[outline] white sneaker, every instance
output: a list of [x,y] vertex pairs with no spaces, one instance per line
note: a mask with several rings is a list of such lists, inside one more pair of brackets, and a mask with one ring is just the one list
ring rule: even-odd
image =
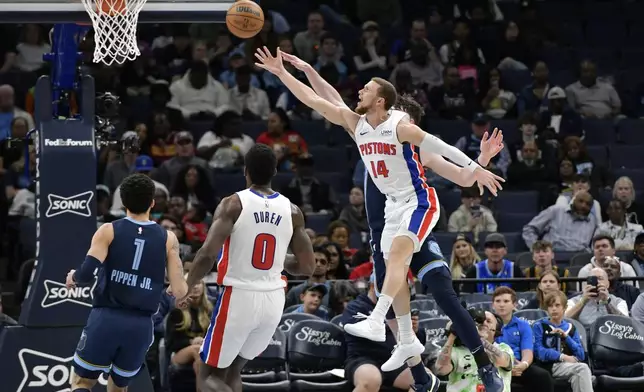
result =
[[386,342],[386,332],[384,323],[379,324],[367,319],[355,323],[344,325],[344,330],[351,335],[371,340],[377,342]]
[[408,359],[421,355],[425,350],[424,346],[416,337],[413,342],[408,344],[400,344],[396,345],[394,349],[390,358],[381,366],[381,370],[384,372],[392,371],[397,369],[404,365]]

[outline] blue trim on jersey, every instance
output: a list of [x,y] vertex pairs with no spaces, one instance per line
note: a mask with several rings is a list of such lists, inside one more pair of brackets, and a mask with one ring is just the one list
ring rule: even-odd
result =
[[418,272],[417,276],[418,280],[424,283],[423,280],[425,275],[432,270],[438,268],[445,267],[449,269],[449,266],[445,260],[441,259],[439,260],[435,260],[430,262],[426,265]]
[[430,208],[429,201],[429,194],[426,185],[418,168],[418,164],[414,157],[414,147],[407,143],[403,145],[403,155],[407,164],[411,177],[412,184],[416,194],[418,208],[413,212],[410,222],[409,227],[410,232],[419,233],[421,225],[426,212]]
[[156,224],[156,222],[148,220],[149,221],[138,221],[128,216],[127,216],[123,219],[125,219],[133,223],[140,225],[151,225]]
[[264,199],[272,199],[276,198],[280,195],[279,192],[276,192],[270,195],[265,195],[255,190],[249,188],[249,191],[254,194]]

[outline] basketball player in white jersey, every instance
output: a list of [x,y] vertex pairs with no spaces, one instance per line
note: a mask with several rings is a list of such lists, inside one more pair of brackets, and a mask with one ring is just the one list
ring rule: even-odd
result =
[[346,326],[344,330],[353,335],[380,342],[385,341],[385,316],[392,304],[397,317],[400,341],[389,360],[381,366],[383,371],[390,371],[403,365],[407,359],[421,354],[425,349],[413,333],[410,312],[410,295],[406,282],[407,270],[413,254],[418,251],[438,220],[439,210],[435,190],[426,184],[415,146],[426,152],[439,154],[449,159],[471,173],[475,181],[489,189],[495,196],[503,179],[482,168],[459,150],[447,144],[407,121],[403,112],[389,111],[396,101],[397,94],[392,84],[382,79],[372,79],[359,93],[360,100],[355,112],[341,105],[335,105],[320,97],[310,88],[299,81],[284,69],[279,48],[275,57],[265,47],[257,51],[256,56],[259,61],[256,65],[278,76],[284,85],[303,103],[323,115],[327,120],[348,130],[353,130],[351,136],[355,139],[368,172],[379,190],[388,197],[385,212],[385,228],[382,235],[381,248],[387,261],[387,272],[382,291],[375,308],[371,315],[363,321]]
[[[315,258],[310,240],[305,230],[303,213],[285,197],[271,189],[271,181],[276,173],[277,159],[270,147],[256,143],[245,156],[245,172],[248,188],[223,199],[215,212],[214,219],[206,240],[196,255],[187,279],[189,291],[209,273],[217,261],[217,281],[224,289],[217,302],[210,326],[203,341],[200,353],[201,361],[197,387],[202,392],[242,392],[241,371],[245,364],[259,355],[266,349],[281,318],[285,302],[284,290],[286,283],[282,278],[282,270],[298,276],[310,276],[315,268]],[[288,246],[295,257],[285,262]]]

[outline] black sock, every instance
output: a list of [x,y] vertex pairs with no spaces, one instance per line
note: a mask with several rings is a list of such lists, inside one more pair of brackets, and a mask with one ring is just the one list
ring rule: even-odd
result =
[[481,346],[476,349],[477,350],[472,350],[472,353],[479,369],[490,364],[491,364],[491,362],[485,350],[482,345]]
[[425,369],[425,367],[422,361],[416,365],[410,368],[415,384],[421,384],[423,385],[429,383],[430,379]]

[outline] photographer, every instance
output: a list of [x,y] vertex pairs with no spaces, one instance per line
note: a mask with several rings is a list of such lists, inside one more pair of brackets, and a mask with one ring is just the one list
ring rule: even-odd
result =
[[608,292],[609,282],[607,274],[602,268],[593,268],[587,281],[582,290],[582,294],[568,300],[565,317],[578,320],[588,329],[599,317],[609,314],[620,315],[628,317],[628,307],[624,300]]
[[[451,329],[451,325],[448,325],[449,336],[439,355],[435,365],[435,374],[443,376],[449,375],[447,388],[447,392],[479,392],[483,386],[478,376],[477,367],[473,356],[469,350],[463,346],[459,339]],[[510,391],[512,375],[512,365],[514,361],[514,355],[512,349],[505,343],[495,343],[495,338],[501,336],[502,319],[490,312],[477,309],[467,309],[476,323],[486,352],[493,364],[499,369],[499,373],[504,380],[504,391]]]
[[533,324],[535,355],[542,368],[549,370],[555,379],[569,382],[574,392],[593,391],[592,376],[589,366],[584,362],[585,354],[581,341],[579,333],[573,324],[563,319],[567,303],[567,296],[562,292],[557,290],[546,295],[544,302],[544,306],[547,310],[549,316]]

